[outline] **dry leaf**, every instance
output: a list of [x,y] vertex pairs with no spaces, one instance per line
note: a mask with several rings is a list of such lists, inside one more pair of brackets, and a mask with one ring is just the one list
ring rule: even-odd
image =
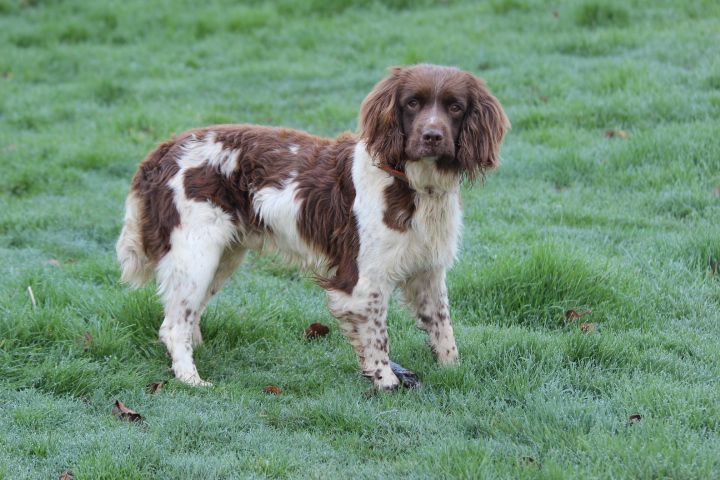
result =
[[558,11],[553,11],[553,15],[555,18],[559,18],[560,15]]
[[627,139],[629,136],[629,134],[623,130],[610,130],[606,131],[605,136],[608,138],[619,137],[617,138]]
[[60,262],[56,259],[49,259],[46,263],[51,266],[58,267],[62,266],[61,265]]
[[325,336],[330,333],[330,328],[320,323],[314,323],[307,327],[304,333],[306,338],[313,339]]
[[640,414],[633,414],[628,417],[628,420],[631,425],[634,424],[635,424],[641,421],[642,417]]
[[133,422],[137,422],[142,421],[142,416],[133,410],[124,405],[123,403],[118,400],[115,400],[115,404],[112,410],[112,414],[120,419],[129,421]]
[[718,272],[720,268],[720,260],[717,261],[713,262],[712,262],[710,266],[711,273],[712,275],[716,275]]
[[720,185],[719,185],[714,188],[714,192],[716,195],[720,195]]
[[70,470],[66,470],[62,472],[59,477],[58,480],[72,480],[74,479],[73,474]]
[[168,382],[164,381],[160,381],[158,382],[154,382],[147,385],[146,386],[147,391],[152,394],[156,393],[164,387],[164,385]]
[[523,465],[527,467],[534,467],[538,466],[536,459],[530,456],[522,456],[520,460]]
[[565,312],[565,316],[568,320],[581,318],[582,317],[586,315],[592,314],[592,310],[587,310],[582,312],[578,312],[574,309],[570,309]]
[[585,333],[588,333],[596,330],[595,324],[591,323],[582,323],[580,326],[581,331]]
[[282,394],[282,390],[277,386],[273,385],[269,385],[264,388],[264,392],[269,394],[278,395]]

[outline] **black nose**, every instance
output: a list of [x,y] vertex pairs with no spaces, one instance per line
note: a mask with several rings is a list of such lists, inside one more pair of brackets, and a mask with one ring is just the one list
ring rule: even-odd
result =
[[439,129],[433,128],[427,128],[422,134],[422,139],[425,144],[432,145],[436,145],[440,143],[443,139],[443,134]]

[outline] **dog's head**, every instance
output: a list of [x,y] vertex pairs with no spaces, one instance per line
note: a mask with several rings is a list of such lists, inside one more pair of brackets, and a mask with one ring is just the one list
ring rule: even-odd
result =
[[510,124],[499,102],[489,91],[482,80],[471,74],[455,68],[422,64],[408,67],[392,67],[389,76],[379,82],[365,99],[361,107],[359,125],[361,138],[365,141],[370,152],[376,159],[393,168],[403,171],[406,162],[433,161],[439,170],[450,172],[472,179],[498,164],[500,143]]

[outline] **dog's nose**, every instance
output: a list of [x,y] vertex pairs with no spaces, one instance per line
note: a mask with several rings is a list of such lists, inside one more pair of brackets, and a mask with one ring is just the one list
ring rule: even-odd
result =
[[422,134],[422,139],[425,144],[430,145],[436,145],[440,143],[443,139],[443,134],[439,129],[435,128],[429,128],[424,130]]

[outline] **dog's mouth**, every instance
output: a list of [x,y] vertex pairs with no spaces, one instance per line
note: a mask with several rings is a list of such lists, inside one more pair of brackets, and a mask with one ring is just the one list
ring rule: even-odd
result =
[[455,158],[454,152],[449,152],[444,149],[429,149],[423,148],[413,153],[415,154],[407,156],[410,161],[423,161],[446,164],[453,162]]
[[407,152],[409,160],[414,161],[424,160],[431,161],[441,161],[446,162],[455,158],[454,153],[450,147],[446,146],[427,146],[423,145],[410,150]]

